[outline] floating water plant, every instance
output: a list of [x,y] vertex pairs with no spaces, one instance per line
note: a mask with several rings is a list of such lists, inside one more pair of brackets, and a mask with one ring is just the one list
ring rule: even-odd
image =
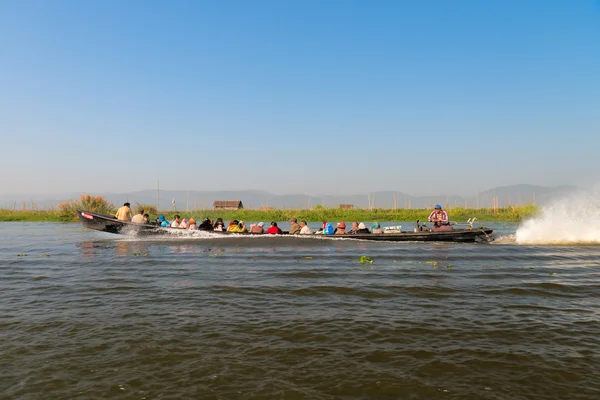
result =
[[360,263],[367,264],[372,264],[373,262],[373,261],[370,257],[366,256],[361,256],[359,260]]

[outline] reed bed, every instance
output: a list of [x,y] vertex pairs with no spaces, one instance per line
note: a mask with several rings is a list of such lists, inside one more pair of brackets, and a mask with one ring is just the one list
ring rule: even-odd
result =
[[[370,222],[371,221],[386,222],[426,220],[431,210],[427,209],[354,209],[328,208],[321,207],[312,209],[283,209],[261,210],[248,209],[232,210],[218,210],[162,211],[151,214],[151,219],[155,219],[159,214],[163,214],[167,219],[171,219],[175,214],[179,214],[183,218],[194,217],[197,221],[207,217],[211,219],[222,218],[226,221],[236,220],[251,221],[287,221],[294,217],[300,220],[305,220],[311,222],[330,221],[334,222],[341,221],[349,222],[354,221]],[[539,208],[534,205],[528,205],[493,209],[486,208],[480,209],[452,208],[447,210],[452,221],[463,222],[470,218],[475,217],[482,221],[494,221],[519,222],[535,215]],[[75,207],[47,210],[20,210],[0,209],[0,221],[64,222],[77,221]],[[116,209],[102,210],[106,213],[114,213]]]

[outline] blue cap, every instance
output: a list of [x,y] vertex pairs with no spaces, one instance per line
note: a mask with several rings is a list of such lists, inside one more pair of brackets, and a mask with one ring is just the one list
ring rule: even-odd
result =
[[165,219],[164,215],[160,215],[158,218],[158,220],[162,221],[166,220]]
[[435,209],[442,209],[441,205],[437,204],[435,205]]

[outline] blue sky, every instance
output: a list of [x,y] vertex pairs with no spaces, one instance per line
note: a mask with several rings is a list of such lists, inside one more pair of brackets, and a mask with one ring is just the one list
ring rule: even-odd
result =
[[470,194],[497,186],[522,183],[547,185],[596,183],[588,177],[599,168],[600,125],[600,2],[596,1],[296,1],[83,1],[0,1],[0,130],[5,148],[0,160],[4,193],[115,192],[154,188],[158,179],[164,189],[264,189],[276,193],[358,193],[380,190],[396,190],[412,194]]

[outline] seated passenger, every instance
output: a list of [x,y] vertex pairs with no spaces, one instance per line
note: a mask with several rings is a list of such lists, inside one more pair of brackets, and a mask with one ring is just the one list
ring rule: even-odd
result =
[[314,233],[316,234],[334,234],[334,230],[333,226],[329,223],[325,221],[324,220],[322,227],[323,228],[321,228]]
[[326,223],[328,222],[324,221],[323,220],[322,227],[318,229],[313,233],[318,234],[322,234],[326,225],[328,224]]
[[223,220],[220,218],[218,218],[213,227],[213,230],[218,231],[224,231],[226,230]]
[[307,222],[305,221],[301,221],[300,223],[301,231],[300,229],[300,234],[311,234],[313,233],[311,229],[307,226]]
[[245,233],[247,232],[247,228],[244,222],[235,220],[236,221],[233,221],[231,226],[229,227],[227,231],[229,232],[238,233]]
[[149,217],[149,215],[148,214],[144,214],[143,217],[143,223],[146,224],[150,224]]
[[343,221],[339,223],[338,223],[336,228],[334,232],[334,234],[338,235],[347,234],[346,230],[346,226],[344,222]]
[[358,224],[358,230],[355,232],[358,234],[369,234],[371,233],[364,223],[362,222]]
[[239,222],[238,220],[235,220],[231,221],[228,228],[227,227],[227,232],[237,232]]
[[283,233],[281,229],[278,227],[276,222],[274,220],[271,224],[270,228],[267,230],[267,234],[281,234]]
[[324,227],[322,233],[326,235],[330,235],[334,234],[334,229],[332,225],[328,222],[326,222]]
[[134,215],[131,220],[131,222],[140,224],[144,223],[144,210],[140,208],[138,211],[138,214]]
[[378,222],[374,222],[372,226],[372,230],[371,233],[376,234],[382,234],[384,233],[383,230]]
[[264,222],[260,222],[257,224],[252,224],[250,228],[250,233],[264,234]]
[[299,234],[301,229],[300,225],[298,225],[297,220],[296,218],[292,218],[290,221],[290,229],[289,234]]
[[212,223],[212,222],[209,218],[205,218],[202,222],[198,227],[198,231],[199,230],[209,231],[214,230]]
[[433,210],[428,218],[429,222],[433,222],[435,227],[439,227],[443,225],[449,225],[449,219],[447,214],[444,210],[443,212],[441,205],[437,204],[436,203],[434,210]]
[[352,222],[352,227],[348,232],[348,234],[356,234],[359,228],[358,227],[358,222]]
[[198,230],[196,222],[194,218],[190,218],[187,229],[190,230]]
[[179,215],[175,215],[174,220],[171,224],[171,227],[174,228],[179,228],[181,223],[181,217]]
[[182,219],[181,224],[180,222],[179,228],[186,229],[187,229],[188,225],[188,223],[187,219],[183,218],[185,219]]

